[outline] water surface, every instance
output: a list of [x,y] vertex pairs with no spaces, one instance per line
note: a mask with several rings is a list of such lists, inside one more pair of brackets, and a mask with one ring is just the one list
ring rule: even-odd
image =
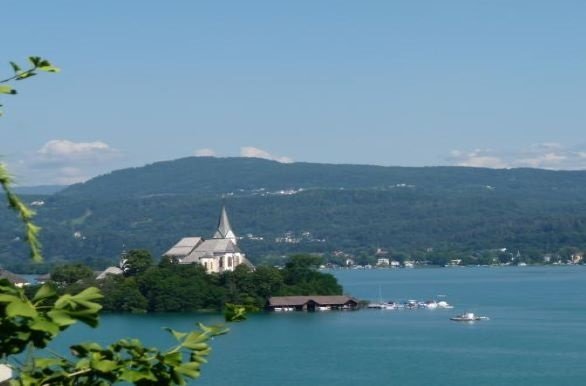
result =
[[[203,385],[438,385],[580,385],[586,383],[586,267],[524,267],[488,268],[461,268],[381,270],[347,270],[333,271],[344,286],[346,292],[359,298],[377,300],[380,294],[385,300],[430,299],[442,295],[456,307],[452,310],[412,310],[396,311],[364,310],[355,312],[277,313],[251,315],[247,322],[231,325],[231,333],[213,340],[213,354],[196,384]],[[213,314],[164,314],[160,315],[104,315],[100,329],[77,327],[61,338],[59,344],[84,340],[112,341],[122,337],[137,337],[149,344],[166,347],[173,343],[160,326],[167,326],[179,330],[189,330],[197,320],[208,324],[222,322],[221,316]],[[466,311],[488,316],[491,320],[472,324],[452,322],[449,317]]]

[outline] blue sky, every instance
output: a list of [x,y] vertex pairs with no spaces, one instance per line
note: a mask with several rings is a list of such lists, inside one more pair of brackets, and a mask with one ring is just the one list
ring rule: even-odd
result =
[[445,165],[586,169],[586,30],[584,1],[286,1],[57,1],[29,4],[25,12],[19,2],[3,3],[1,73],[10,75],[9,59],[23,62],[28,55],[46,56],[63,69],[59,75],[48,74],[17,84],[20,95],[1,98],[6,115],[0,120],[0,152],[22,184],[73,183],[113,169],[199,154],[222,156],[260,156],[285,162],[296,161],[414,166]]

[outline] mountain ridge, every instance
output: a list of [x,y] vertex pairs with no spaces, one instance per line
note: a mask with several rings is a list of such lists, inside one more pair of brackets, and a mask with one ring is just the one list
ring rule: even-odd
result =
[[[238,158],[190,157],[111,172],[43,198],[44,204],[35,208],[38,213],[37,221],[44,229],[41,235],[48,261],[87,260],[115,260],[124,248],[146,248],[159,256],[180,238],[187,236],[211,237],[222,202],[227,205],[231,222],[245,252],[256,262],[267,256],[278,256],[299,252],[331,253],[341,250],[357,256],[372,255],[378,247],[389,250],[393,255],[434,260],[436,253],[445,256],[475,256],[497,248],[521,251],[522,255],[537,259],[546,254],[556,254],[568,247],[586,251],[586,171],[554,171],[535,169],[490,169],[442,166],[432,167],[410,167],[300,163],[284,164],[262,159]],[[0,262],[14,262],[27,251],[17,239],[23,233],[13,215],[1,212],[0,226]]]

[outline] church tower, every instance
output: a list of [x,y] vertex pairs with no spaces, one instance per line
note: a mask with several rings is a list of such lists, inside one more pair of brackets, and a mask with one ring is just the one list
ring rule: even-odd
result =
[[215,239],[227,239],[231,240],[235,244],[237,244],[237,239],[235,234],[232,229],[230,224],[225,206],[222,206],[222,208],[218,223],[218,227],[213,237]]

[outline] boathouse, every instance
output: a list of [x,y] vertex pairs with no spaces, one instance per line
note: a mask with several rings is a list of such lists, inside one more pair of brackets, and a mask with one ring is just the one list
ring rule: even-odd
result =
[[345,310],[352,310],[358,308],[358,302],[356,299],[346,296],[335,295],[331,296],[293,296],[271,297],[268,300],[267,305],[267,309],[271,311],[280,310],[286,308],[290,309],[292,308],[297,311],[313,311],[325,308],[336,310],[334,309]]

